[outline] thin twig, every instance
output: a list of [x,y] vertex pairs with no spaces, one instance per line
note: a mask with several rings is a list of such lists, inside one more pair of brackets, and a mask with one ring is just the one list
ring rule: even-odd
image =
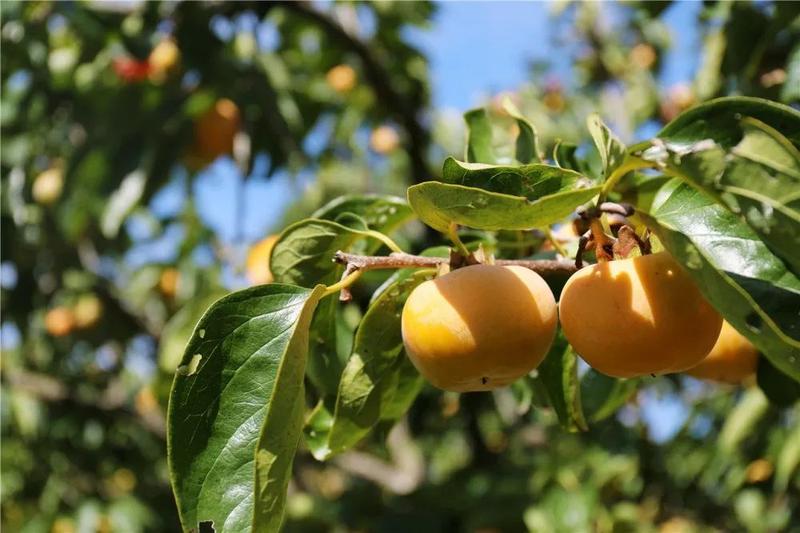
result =
[[[334,255],[334,261],[348,266],[348,271],[361,270],[413,268],[429,268],[450,263],[450,258],[420,256],[403,253],[393,253],[387,256],[365,256],[338,251]],[[578,270],[572,261],[560,260],[497,259],[494,264],[506,266],[516,265],[531,269],[541,275],[560,274],[569,274]]]

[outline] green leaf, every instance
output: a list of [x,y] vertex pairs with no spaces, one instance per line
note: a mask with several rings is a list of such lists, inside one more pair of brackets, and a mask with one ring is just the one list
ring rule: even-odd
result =
[[188,344],[174,381],[168,413],[168,454],[172,484],[184,529],[197,528],[199,523],[211,521],[216,532],[233,531],[278,531],[282,519],[285,494],[295,450],[301,432],[304,401],[303,381],[308,345],[308,329],[314,309],[325,291],[323,285],[312,289],[277,284],[269,284],[242,290],[219,300],[202,318]]
[[516,122],[519,129],[519,133],[516,140],[515,149],[515,156],[516,160],[523,164],[528,164],[532,162],[540,162],[541,160],[538,143],[538,137],[535,129],[532,124],[525,119],[517,108],[509,98],[505,98],[503,102],[503,108]]
[[629,400],[636,391],[640,383],[638,379],[620,379],[607,376],[590,368],[581,379],[581,397],[586,416],[590,422],[598,422],[612,415]]
[[369,228],[386,233],[391,231],[413,217],[413,212],[405,200],[399,197],[388,195],[349,195],[340,197],[330,202],[313,213],[310,218],[338,221],[340,216],[348,214],[357,215],[365,221]]
[[669,153],[666,163],[667,170],[717,198],[734,213],[741,214],[747,222],[776,253],[787,261],[796,273],[800,271],[800,151],[778,132],[756,119],[746,118],[740,122],[742,139],[727,151],[716,145],[703,141],[687,148],[676,148],[671,145],[665,145]]
[[590,200],[599,192],[600,187],[587,183],[577,183],[575,187],[532,200],[524,197],[495,193],[472,187],[434,182],[427,182],[413,186],[408,189],[408,198],[411,206],[423,222],[441,232],[447,232],[451,222],[474,228],[488,230],[541,228],[557,222],[570,215],[574,209]]
[[608,127],[604,124],[599,115],[593,114],[587,118],[587,127],[598,150],[601,159],[603,170],[603,179],[606,180],[611,176],[613,172],[624,164],[626,159],[627,153],[625,146]]
[[649,215],[640,211],[639,215],[656,234],[663,245],[686,269],[709,302],[739,331],[747,337],[776,367],[796,380],[800,380],[800,323],[797,319],[797,311],[800,307],[800,280],[772,253],[747,224],[706,195],[674,179],[665,186],[664,194],[659,194]]
[[759,357],[757,369],[757,383],[759,387],[772,404],[782,407],[788,407],[792,405],[800,399],[800,383],[793,380],[780,371],[765,357]]
[[[410,405],[422,386],[422,379],[404,355],[400,324],[400,315],[406,299],[412,290],[425,280],[426,274],[419,272],[399,271],[386,285],[372,302],[362,320],[356,333],[352,354],[342,374],[334,413],[326,443],[312,448],[315,457],[322,460],[351,447],[361,439],[382,419],[393,419],[401,416]],[[318,425],[312,428],[317,439],[320,429]]]
[[546,357],[537,369],[538,373],[536,380],[545,390],[550,404],[555,411],[562,426],[569,431],[588,430],[584,416],[581,398],[581,389],[577,374],[578,359],[576,354],[568,344],[559,329],[558,335]]
[[553,150],[553,160],[558,167],[575,171],[580,173],[582,168],[576,156],[577,148],[575,144],[557,140]]
[[493,192],[522,197],[532,201],[549,195],[593,185],[590,180],[577,172],[543,164],[533,164],[518,166],[500,166],[461,162],[449,157],[443,165],[442,182],[478,188]]
[[783,102],[787,103],[800,101],[800,44],[796,44],[788,58],[786,71],[787,76],[782,88],[780,97]]
[[492,164],[496,163],[496,158],[492,145],[492,128],[486,109],[480,108],[469,111],[463,115],[466,123],[468,132],[467,143],[465,158],[468,162]]
[[740,124],[743,117],[752,117],[778,131],[796,146],[800,147],[800,112],[782,104],[759,98],[745,97],[726,97],[709,101],[684,112],[658,132],[657,138],[669,143],[686,146],[693,145],[702,140],[711,139],[725,150],[731,148],[741,141],[743,134]]
[[774,485],[776,491],[782,492],[786,490],[794,472],[800,464],[800,424],[795,424],[786,437],[776,461]]
[[758,422],[766,413],[769,407],[769,403],[759,388],[752,387],[745,392],[740,400],[728,415],[723,426],[720,431],[717,444],[720,452],[727,455],[735,452],[739,446],[753,431]]

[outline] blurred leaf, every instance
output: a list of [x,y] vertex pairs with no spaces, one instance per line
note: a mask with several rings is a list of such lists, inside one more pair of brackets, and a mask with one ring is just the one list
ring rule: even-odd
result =
[[729,414],[720,432],[717,444],[719,449],[722,453],[729,454],[735,453],[742,441],[751,436],[756,425],[766,412],[769,406],[768,401],[760,389],[753,387],[746,390],[744,394],[734,408]]
[[553,159],[556,165],[561,168],[572,170],[577,172],[581,172],[581,166],[576,156],[577,146],[572,143],[565,142],[558,140],[555,144],[553,150]]
[[786,490],[794,472],[800,464],[800,424],[795,424],[786,437],[777,459],[775,469],[774,487],[776,491],[781,492]]
[[532,201],[522,197],[490,192],[472,187],[434,182],[426,182],[408,188],[409,203],[422,221],[438,231],[447,232],[451,223],[487,230],[542,228],[559,221],[568,216],[579,206],[591,199],[599,192],[600,187],[592,186],[578,182],[574,187],[550,194]]
[[800,43],[793,48],[789,57],[786,69],[786,79],[784,82],[781,93],[781,100],[785,103],[790,103],[800,101]]
[[759,357],[756,376],[759,387],[772,404],[782,407],[789,407],[800,399],[800,382],[794,381],[785,374],[780,371],[765,357]]
[[467,162],[474,163],[495,164],[497,161],[492,144],[492,126],[485,108],[480,108],[469,111],[464,114],[464,119],[467,125],[468,134],[466,152],[465,158]]
[[546,357],[537,369],[538,375],[536,381],[546,390],[550,405],[555,411],[562,426],[569,431],[584,431],[588,429],[584,416],[581,398],[581,389],[577,374],[577,356],[559,331],[558,335]]
[[286,489],[296,446],[301,432],[305,402],[303,380],[308,344],[308,330],[313,311],[324,292],[323,286],[311,290],[286,285],[268,284],[234,293],[217,302],[201,319],[178,367],[169,406],[168,450],[171,477],[184,529],[196,528],[200,522],[213,521],[215,531],[278,531],[282,519]]
[[100,221],[101,231],[106,238],[113,238],[117,236],[120,227],[129,213],[138,203],[144,191],[146,180],[146,176],[144,172],[140,170],[136,170],[125,177],[120,184],[119,188],[111,195],[109,199]]
[[609,377],[590,368],[580,380],[581,398],[587,419],[591,422],[598,422],[613,415],[634,395],[640,384],[638,379],[621,379]]
[[703,294],[728,322],[744,335],[783,372],[800,381],[800,360],[797,356],[800,345],[800,324],[795,313],[800,306],[800,280],[777,258],[769,250],[753,231],[735,215],[699,191],[673,180],[665,185],[662,201],[657,198],[650,214],[637,212],[658,237],[663,245],[687,270]]

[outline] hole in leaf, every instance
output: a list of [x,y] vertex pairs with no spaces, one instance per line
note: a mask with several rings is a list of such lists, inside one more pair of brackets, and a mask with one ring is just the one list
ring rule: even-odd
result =
[[202,329],[198,330],[198,336],[202,339],[204,339],[206,332],[206,330],[205,329]]
[[200,354],[193,354],[192,358],[188,364],[179,366],[177,369],[177,374],[185,376],[190,376],[196,373],[203,356]]
[[205,522],[200,522],[198,525],[198,533],[215,533],[215,530],[213,526],[213,521],[203,521]]
[[754,312],[749,314],[745,317],[745,321],[747,325],[752,331],[757,333],[760,332],[763,324],[762,318],[758,314]]

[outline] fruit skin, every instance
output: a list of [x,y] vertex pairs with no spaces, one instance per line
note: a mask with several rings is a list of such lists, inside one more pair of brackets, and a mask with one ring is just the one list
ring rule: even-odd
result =
[[689,375],[699,378],[733,384],[740,383],[756,373],[758,355],[758,351],[747,338],[742,335],[727,322],[723,321],[721,332],[715,344],[708,355],[696,366],[686,371]]
[[38,203],[44,205],[51,205],[57,201],[61,195],[63,188],[64,181],[63,172],[60,168],[55,167],[44,171],[35,177],[31,191],[33,199]]
[[696,365],[708,354],[719,336],[722,318],[704,298],[689,276],[668,253],[661,253],[601,263],[580,270],[569,279],[561,294],[559,313],[563,331],[568,341],[579,355],[593,368],[609,376],[625,378],[653,374],[679,372]]
[[224,98],[217,101],[213,107],[200,116],[195,125],[195,145],[194,150],[197,156],[206,161],[213,161],[219,156],[232,153],[233,149],[234,138],[240,127],[240,114],[238,106],[231,100]]
[[460,392],[490,390],[507,385],[539,366],[550,347],[556,333],[557,313],[554,297],[546,282],[532,270],[517,266],[471,265],[421,284],[409,296],[402,313],[402,334],[407,354],[420,373],[434,385],[445,390]]
[[246,262],[246,272],[248,280],[255,285],[271,283],[274,278],[270,270],[269,261],[272,249],[280,236],[276,235],[271,235],[252,246],[248,254]]
[[59,337],[67,335],[72,332],[75,326],[75,321],[73,313],[69,308],[59,306],[51,309],[45,314],[44,323],[46,331],[51,335],[55,337]]

